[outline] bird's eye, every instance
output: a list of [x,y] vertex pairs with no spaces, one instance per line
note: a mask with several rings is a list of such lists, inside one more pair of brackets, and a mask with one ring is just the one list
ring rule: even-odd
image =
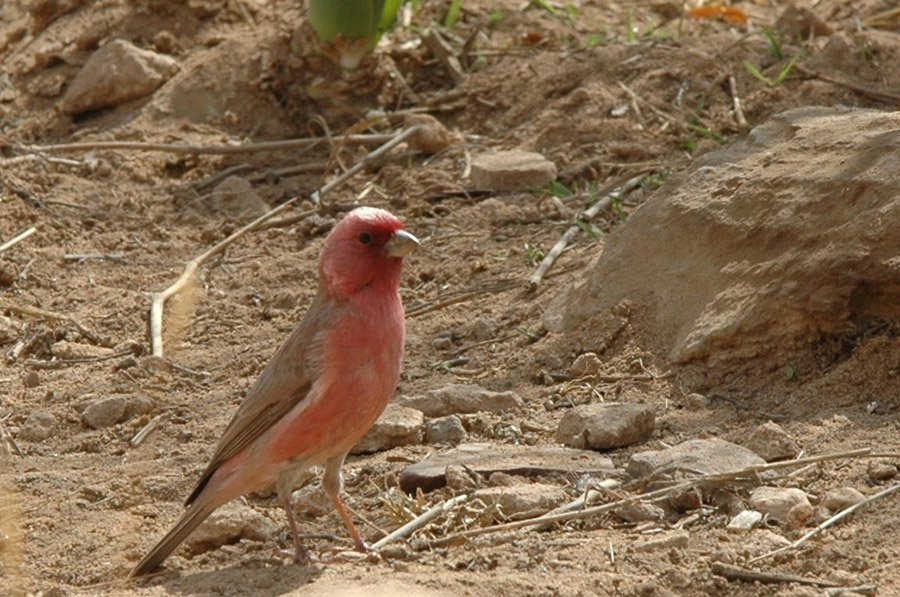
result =
[[371,243],[372,242],[372,238],[371,234],[367,233],[363,232],[365,233],[361,233],[358,237],[359,242],[365,245],[367,245]]

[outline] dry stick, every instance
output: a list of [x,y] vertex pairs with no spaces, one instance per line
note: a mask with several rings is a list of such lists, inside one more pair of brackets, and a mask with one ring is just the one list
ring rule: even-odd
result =
[[460,62],[449,43],[445,40],[437,30],[433,29],[429,29],[423,37],[423,40],[435,56],[444,67],[457,86],[464,82],[466,77]]
[[795,549],[816,535],[858,510],[876,500],[889,495],[900,490],[900,483],[898,483],[869,497],[863,501],[853,505],[841,511],[828,519],[806,534],[796,541],[788,545],[754,558],[749,561],[751,564],[774,556],[787,551]]
[[[193,155],[223,155],[240,154],[298,148],[312,148],[325,141],[325,137],[315,137],[233,145],[201,145],[170,143],[115,141],[84,142],[37,146],[25,146],[21,149],[32,152],[71,152],[101,150],[121,150],[154,151]],[[359,143],[370,144],[383,143],[392,139],[395,135],[381,134],[364,134],[336,137],[346,143]]]
[[[152,355],[159,358],[163,358],[162,324],[164,303],[187,285],[201,266],[212,257],[220,253],[233,242],[266,221],[285,210],[302,197],[297,196],[264,214],[236,231],[197,257],[187,263],[179,279],[162,292],[153,294],[150,312],[150,328]],[[369,154],[350,169],[312,194],[317,207],[303,213],[310,215],[318,212],[321,196],[329,192],[353,176],[373,161],[407,138],[416,131],[418,127],[413,127],[393,136],[388,142]]]
[[168,417],[168,413],[161,413],[152,419],[133,436],[129,442],[134,447],[139,446],[154,430],[158,428],[163,419]]
[[785,574],[762,572],[755,571],[727,565],[720,562],[713,562],[709,569],[715,574],[724,577],[729,580],[766,583],[770,584],[775,583],[794,583],[824,587],[837,587],[839,583],[818,579]]
[[876,100],[891,104],[900,105],[900,95],[874,89],[849,82],[828,76],[817,71],[810,70],[798,64],[793,68],[802,75],[812,78],[818,79],[836,85],[841,86]]
[[13,238],[6,242],[0,245],[0,254],[16,244],[26,239],[37,231],[35,227],[30,228],[25,230]]
[[740,99],[737,88],[736,80],[734,76],[729,74],[728,77],[728,81],[730,92],[732,96],[735,119],[739,129],[744,129],[748,128],[748,123],[743,112]]
[[397,540],[402,539],[410,535],[417,530],[423,527],[442,514],[461,504],[470,498],[466,493],[441,502],[384,537],[372,545],[371,549],[376,551]]
[[735,471],[706,475],[684,481],[671,486],[628,497],[609,503],[580,510],[576,512],[569,512],[551,515],[547,514],[531,519],[462,531],[434,541],[435,546],[459,539],[550,523],[589,518],[615,509],[622,505],[642,500],[654,501],[668,497],[670,492],[708,483],[721,483],[725,481],[746,478],[757,478],[761,472],[835,459],[871,456],[871,447],[845,452],[831,453],[788,461],[784,461],[749,467]]
[[101,346],[105,346],[109,343],[98,336],[71,316],[57,313],[34,307],[7,304],[0,306],[5,309],[22,314],[47,319],[67,321],[76,327],[83,336],[92,342]]
[[643,175],[638,175],[628,180],[621,186],[597,201],[593,206],[581,213],[576,222],[568,229],[545,257],[535,272],[528,280],[528,288],[531,293],[535,291],[546,273],[552,266],[571,241],[580,230],[579,223],[588,222],[602,210],[609,206],[613,201],[619,199],[626,193],[640,185]]

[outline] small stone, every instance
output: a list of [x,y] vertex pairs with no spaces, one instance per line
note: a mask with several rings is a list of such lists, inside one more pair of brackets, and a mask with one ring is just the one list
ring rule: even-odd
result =
[[470,334],[475,341],[483,342],[496,337],[499,325],[497,321],[491,318],[477,318],[472,324],[470,330]]
[[36,371],[30,371],[23,376],[22,382],[24,387],[29,388],[37,387],[41,382],[41,377]]
[[100,359],[114,354],[114,350],[110,348],[88,344],[73,342],[63,340],[53,343],[50,347],[50,351],[53,356],[62,359]]
[[568,497],[565,491],[557,486],[539,483],[508,486],[490,487],[477,490],[474,494],[474,498],[482,500],[486,504],[499,506],[500,510],[504,516],[508,517],[518,514],[536,512],[545,512],[554,508],[567,501]]
[[640,552],[648,552],[671,549],[685,549],[688,545],[690,534],[686,531],[676,531],[665,533],[648,539],[638,543],[634,547],[635,551]]
[[172,54],[176,48],[176,37],[169,31],[165,30],[161,30],[154,35],[152,41],[155,49],[159,52],[165,54]]
[[776,21],[774,28],[791,38],[807,38],[815,36],[829,36],[832,32],[832,28],[808,7],[798,6],[794,4],[789,4]]
[[754,489],[750,496],[749,501],[752,508],[768,516],[769,519],[790,527],[801,526],[814,515],[814,511],[806,495],[802,490],[795,488],[786,488],[763,486]]
[[320,483],[311,483],[294,492],[292,499],[292,503],[296,514],[301,517],[312,519],[327,515],[334,511],[334,506],[331,500],[324,491]]
[[695,487],[691,487],[685,489],[674,491],[667,500],[670,506],[679,511],[684,512],[699,509],[702,505],[702,495],[699,489]]
[[279,529],[278,525],[250,507],[239,502],[231,502],[218,509],[186,539],[185,543],[192,552],[199,553],[240,540],[266,541],[276,535]]
[[465,466],[459,465],[448,465],[445,470],[446,486],[456,491],[469,491],[480,487],[481,483],[481,479],[477,472]]
[[156,406],[154,401],[151,397],[141,394],[126,397],[125,412],[124,418],[127,419],[137,415],[150,414],[155,410]]
[[[13,319],[0,315],[0,345],[14,342],[19,338],[22,327],[20,323]],[[0,287],[9,285],[7,284],[3,284],[2,280],[4,264],[0,264]]]
[[867,470],[867,473],[870,479],[875,482],[881,482],[892,479],[898,476],[898,468],[893,464],[878,460],[874,460],[869,463]]
[[598,374],[603,363],[595,353],[590,352],[579,355],[573,362],[569,369],[570,374],[576,377],[579,377]]
[[129,42],[121,39],[114,39],[97,50],[88,60],[73,80],[59,105],[66,114],[75,115],[85,112],[115,106],[130,100],[150,94],[180,69],[173,58],[138,48]]
[[451,384],[441,388],[432,390],[421,396],[405,396],[398,399],[399,404],[420,410],[426,416],[431,417],[480,412],[493,412],[498,413],[522,408],[524,404],[522,398],[513,392],[493,392],[476,385],[460,384]]
[[652,408],[643,404],[621,403],[600,403],[576,406],[564,414],[556,431],[556,440],[570,447],[607,450],[626,446],[645,441],[651,436],[655,427],[655,417]]
[[390,403],[373,426],[351,451],[352,454],[370,453],[387,450],[395,447],[418,444],[422,439],[422,429],[424,421],[423,413],[418,410]]
[[746,447],[753,451],[767,462],[796,458],[800,454],[800,449],[796,441],[788,435],[782,427],[772,421],[768,421],[756,428],[746,443]]
[[455,142],[455,137],[435,117],[428,114],[414,114],[406,117],[404,126],[408,128],[415,126],[419,128],[407,141],[407,145],[411,148],[419,151],[427,155],[433,155],[445,149]]
[[460,418],[456,415],[447,415],[449,416],[439,418],[429,421],[426,427],[426,442],[431,444],[456,445],[466,439],[467,435],[466,431]]
[[709,408],[709,399],[702,394],[698,393],[691,393],[685,397],[686,407],[691,410],[704,410]]
[[114,396],[106,398],[100,399],[89,402],[82,413],[82,419],[85,424],[94,429],[98,429],[111,426],[119,422],[125,418],[126,401],[124,397],[120,396]]
[[56,421],[54,416],[49,412],[41,410],[37,410],[30,413],[17,435],[17,439],[30,442],[37,442],[49,438],[53,433],[53,427]]
[[715,474],[740,470],[765,464],[761,458],[746,448],[718,438],[689,440],[665,450],[639,452],[630,457],[626,471],[633,478],[640,478],[670,474],[680,471],[690,471],[699,475]]
[[866,496],[853,487],[843,487],[830,490],[824,495],[820,504],[822,506],[828,510],[833,514],[865,501]]
[[240,220],[251,219],[261,216],[269,211],[269,206],[256,191],[247,179],[237,176],[228,176],[212,190],[209,206],[212,212],[223,216],[227,218]]
[[443,352],[450,351],[453,347],[453,343],[451,338],[447,336],[439,336],[432,340],[431,345],[436,351]]
[[479,189],[489,189],[499,191],[506,191],[525,190],[544,187],[556,178],[557,172],[556,166],[539,153],[516,149],[477,156],[472,160],[471,175],[472,184]]
[[649,522],[657,522],[663,520],[664,516],[663,510],[659,507],[652,504],[640,502],[633,502],[622,505],[613,511],[618,517],[625,521],[630,523]]
[[731,519],[726,527],[728,531],[737,533],[749,531],[763,520],[763,513],[753,510],[743,510]]

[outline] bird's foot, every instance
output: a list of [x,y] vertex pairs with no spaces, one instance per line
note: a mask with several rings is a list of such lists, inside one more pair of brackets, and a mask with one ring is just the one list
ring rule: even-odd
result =
[[298,549],[282,549],[278,550],[279,557],[290,559],[294,564],[309,565],[315,563],[315,560],[310,552],[305,546],[302,546]]

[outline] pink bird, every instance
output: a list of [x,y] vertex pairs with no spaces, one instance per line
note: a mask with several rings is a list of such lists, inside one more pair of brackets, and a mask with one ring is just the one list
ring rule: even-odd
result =
[[305,562],[309,555],[300,540],[290,497],[301,474],[310,467],[324,465],[323,488],[333,502],[358,550],[367,549],[339,495],[342,489],[341,467],[347,454],[382,413],[397,386],[405,339],[404,312],[398,290],[403,258],[417,248],[418,242],[389,211],[361,206],[348,214],[326,237],[319,261],[319,287],[307,314],[276,353],[231,420],[199,482],[187,500],[185,512],[171,530],[129,574],[134,578],[154,571],[188,535],[218,507],[238,497],[275,483],[292,531],[296,560]]

